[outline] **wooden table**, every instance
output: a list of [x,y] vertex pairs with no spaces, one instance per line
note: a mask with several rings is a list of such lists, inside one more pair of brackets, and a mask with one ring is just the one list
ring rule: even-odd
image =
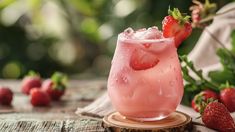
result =
[[102,94],[106,89],[106,79],[98,79],[94,80],[76,80],[70,81],[68,88],[65,95],[60,102],[53,102],[50,107],[32,107],[29,101],[29,97],[21,93],[20,88],[20,81],[16,80],[0,80],[0,86],[9,86],[13,90],[14,94],[13,102],[11,107],[0,106],[0,132],[11,132],[18,131],[16,132],[22,131],[27,132],[38,131],[42,132],[46,131],[57,132],[63,131],[68,132],[78,132],[76,131],[85,132],[101,132],[105,131],[102,125],[102,121],[89,117],[79,116],[74,113],[78,107],[83,107],[87,105]]

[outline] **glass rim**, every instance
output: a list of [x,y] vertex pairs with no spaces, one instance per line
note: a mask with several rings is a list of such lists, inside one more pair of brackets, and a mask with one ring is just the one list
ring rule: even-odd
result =
[[155,39],[140,39],[128,38],[124,37],[123,33],[120,33],[118,36],[118,41],[120,41],[130,43],[154,43],[158,44],[156,43],[169,42],[174,42],[174,37],[165,38]]

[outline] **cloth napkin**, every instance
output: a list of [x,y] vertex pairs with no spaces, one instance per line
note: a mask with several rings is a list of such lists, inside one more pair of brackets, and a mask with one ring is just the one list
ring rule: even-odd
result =
[[[216,55],[216,50],[221,47],[220,46],[208,33],[208,31],[214,35],[219,40],[223,43],[225,47],[230,48],[231,46],[231,40],[230,36],[231,32],[235,29],[235,11],[231,11],[231,12],[215,17],[215,18],[212,24],[205,29],[209,31],[204,30],[197,43],[193,50],[192,50],[188,56],[190,60],[192,60],[197,68],[202,69],[205,76],[208,72],[212,70],[217,70],[222,68],[221,64],[219,63],[219,59]],[[77,114],[96,117],[102,117],[107,114],[113,111],[115,111],[114,110],[108,97],[107,93],[103,93],[105,94],[99,98],[89,105],[83,108],[78,108],[76,112]],[[192,108],[186,106],[180,105],[177,108],[177,110],[185,113],[191,116],[192,117],[194,122],[202,123],[200,119],[196,119],[196,117],[199,117],[199,114],[195,112]],[[219,13],[235,8],[235,2],[234,2],[225,6],[218,11],[218,13]],[[196,132],[197,131],[202,131],[213,132],[214,130],[209,129],[204,126],[199,125],[195,125]],[[235,119],[235,113],[232,113],[233,118]]]

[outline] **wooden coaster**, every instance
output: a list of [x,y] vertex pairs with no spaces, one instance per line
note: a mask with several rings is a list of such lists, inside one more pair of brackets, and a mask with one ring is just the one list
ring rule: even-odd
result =
[[115,112],[111,113],[103,118],[104,126],[105,127],[110,129],[115,132],[122,132],[126,131],[131,132],[129,131],[134,132],[138,131],[139,132],[146,131],[150,132],[169,131],[180,131],[191,130],[192,128],[192,118],[189,116],[181,112],[176,111],[166,118],[158,121],[148,121],[142,122],[128,119],[123,116],[117,112]]

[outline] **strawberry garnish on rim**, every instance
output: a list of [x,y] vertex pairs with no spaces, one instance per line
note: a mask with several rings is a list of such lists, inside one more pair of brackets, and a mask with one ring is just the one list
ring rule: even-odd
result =
[[190,16],[182,14],[178,9],[179,8],[174,8],[172,12],[169,7],[168,13],[169,15],[165,17],[162,23],[163,36],[166,38],[173,37],[174,37],[175,45],[177,48],[181,43],[181,42],[187,38],[191,33],[192,31],[192,27],[190,21],[189,23]]

